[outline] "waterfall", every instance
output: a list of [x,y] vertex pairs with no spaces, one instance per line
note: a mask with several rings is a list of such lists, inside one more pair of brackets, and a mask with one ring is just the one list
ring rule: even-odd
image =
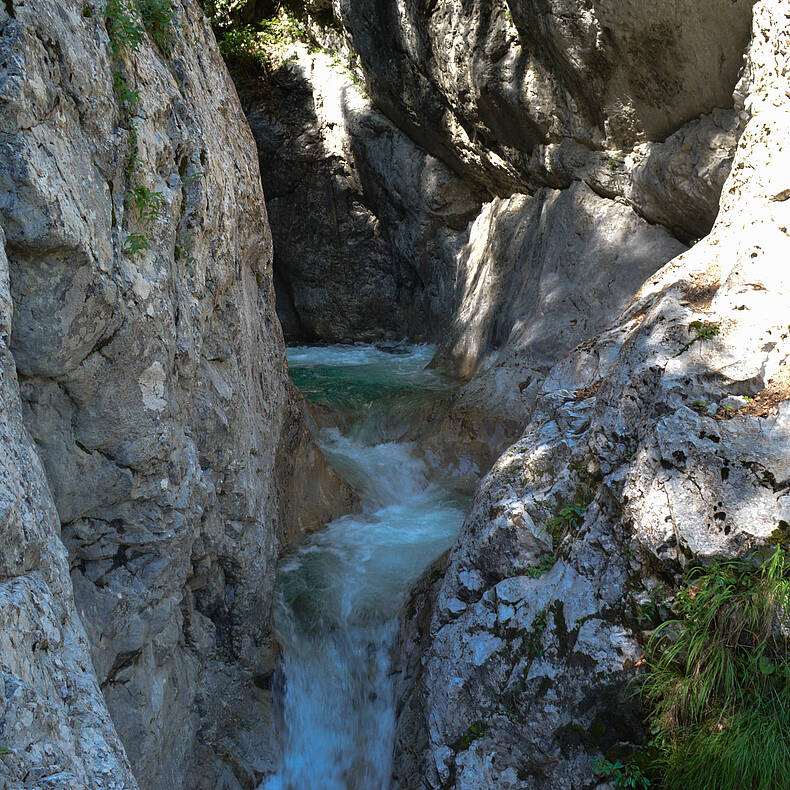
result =
[[260,787],[264,790],[386,790],[390,783],[395,717],[390,658],[397,631],[397,615],[411,587],[428,564],[449,547],[460,528],[467,504],[463,496],[428,480],[427,469],[405,436],[414,434],[426,406],[447,392],[447,385],[437,373],[424,369],[434,350],[426,346],[398,348],[396,353],[371,346],[294,347],[288,352],[292,376],[308,398],[341,426],[323,428],[318,439],[328,459],[360,495],[360,511],[339,518],[311,537],[281,561],[276,588],[275,629],[283,649],[277,684],[282,717],[282,755],[280,769]]

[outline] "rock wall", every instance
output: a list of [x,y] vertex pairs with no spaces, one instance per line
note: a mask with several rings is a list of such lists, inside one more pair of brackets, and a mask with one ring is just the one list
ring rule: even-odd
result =
[[40,459],[24,425],[16,368],[9,347],[13,312],[4,234],[0,230],[0,402],[3,408],[0,429],[0,523],[3,539],[0,554],[0,746],[0,788],[30,787],[131,790],[137,788],[128,760],[111,721],[92,667],[90,648],[74,602],[67,555],[60,537],[60,521]]
[[[616,322],[555,365],[542,383],[524,434],[499,460],[481,485],[456,547],[421,583],[404,618],[401,697],[396,765],[397,788],[591,788],[597,785],[591,762],[599,754],[642,741],[639,704],[627,687],[643,654],[645,621],[641,604],[674,583],[689,560],[733,557],[784,537],[790,513],[788,499],[790,422],[788,370],[790,343],[786,309],[790,280],[785,263],[790,252],[789,151],[790,107],[781,74],[787,74],[789,4],[784,0],[763,0],[755,5],[752,44],[734,99],[743,126],[713,232],[648,279]],[[584,515],[560,528],[549,521],[565,504],[582,500]]]
[[339,341],[435,337],[447,323],[454,303],[455,253],[465,240],[467,226],[479,209],[481,196],[408,138],[372,105],[359,78],[343,62],[349,55],[336,35],[315,27],[315,33],[336,50],[334,54],[297,42],[280,54],[267,94],[246,96],[248,118],[258,146],[262,176],[267,188],[267,206],[273,231],[278,312],[287,336],[297,339]]
[[[265,767],[270,698],[263,682],[272,662],[268,619],[276,559],[284,541],[340,511],[345,494],[295,424],[301,418],[288,387],[281,330],[274,311],[272,249],[254,144],[207,20],[193,0],[174,2],[176,25],[142,32],[142,41],[111,56],[107,31],[124,20],[106,21],[103,3],[42,1],[35,4],[8,2],[0,11],[0,147],[0,212],[11,297],[4,297],[4,430],[6,511],[0,582],[3,590],[2,701],[0,774],[14,787],[135,787],[117,730],[140,788],[252,787]],[[277,454],[291,456],[291,471],[325,481],[307,516],[282,499],[292,477],[274,472]]]
[[[437,415],[431,436],[422,437],[427,458],[452,458],[450,475],[470,485],[522,430],[539,386],[551,366],[578,343],[604,328],[631,299],[643,279],[685,248],[683,242],[709,231],[734,148],[736,117],[732,110],[718,109],[689,122],[662,142],[635,142],[629,151],[605,151],[606,139],[568,155],[567,140],[540,143],[553,176],[541,179],[555,186],[493,198],[497,185],[451,163],[456,173],[441,162],[443,147],[421,148],[422,139],[379,95],[376,68],[382,58],[400,62],[386,31],[377,34],[375,58],[355,54],[367,7],[361,3],[337,9],[347,27],[346,37],[308,17],[299,23],[315,44],[295,43],[278,52],[269,90],[245,92],[245,107],[258,147],[275,241],[275,278],[279,314],[288,337],[311,340],[372,340],[405,336],[441,343],[437,364],[450,375],[471,382],[449,406],[449,414]],[[451,30],[455,48],[462,48],[465,28],[457,19]],[[434,56],[430,68],[447,71],[461,66]],[[433,40],[432,49],[446,59],[454,57]],[[540,182],[531,176],[519,182],[518,189]],[[499,25],[487,31],[499,42]],[[446,19],[444,7],[430,17]],[[378,4],[373,18],[388,4]]]
[[572,4],[522,2],[402,4],[356,0],[333,4],[343,35],[310,19],[320,13],[309,3],[303,25],[325,52],[297,44],[283,57],[270,94],[251,101],[247,111],[258,145],[274,223],[279,312],[288,336],[331,340],[407,336],[441,342],[438,365],[461,380],[479,379],[460,395],[454,420],[479,422],[481,407],[523,426],[541,380],[561,356],[608,324],[633,296],[643,279],[711,229],[739,130],[731,96],[749,33],[750,0],[656,9],[600,1],[585,9]]
[[545,186],[566,186],[591,151],[626,149],[645,141],[662,141],[696,117],[729,104],[749,34],[750,0],[648,4],[599,0],[588,3],[524,0],[420,3],[415,1],[340,0],[334,5],[359,54],[375,104],[421,146],[459,172],[504,196]]

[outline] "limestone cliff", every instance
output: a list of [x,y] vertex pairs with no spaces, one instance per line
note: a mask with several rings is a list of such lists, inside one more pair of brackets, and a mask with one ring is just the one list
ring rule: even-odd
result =
[[360,80],[340,58],[349,56],[334,34],[326,44],[338,46],[340,54],[321,51],[297,40],[281,55],[267,94],[244,96],[250,125],[257,142],[275,245],[275,282],[278,310],[286,336],[311,340],[367,340],[434,337],[446,328],[455,299],[455,253],[466,237],[467,226],[479,210],[480,196],[439,161],[424,151],[373,106]]
[[[436,408],[430,433],[417,437],[427,458],[450,458],[446,473],[468,482],[489,469],[454,549],[425,575],[403,616],[395,786],[403,788],[592,788],[592,758],[641,740],[642,712],[625,689],[644,653],[643,605],[691,561],[733,557],[787,535],[788,510],[788,206],[788,0],[714,0],[648,4],[629,0],[311,1],[304,4],[303,41],[289,41],[264,90],[239,100],[196,0],[8,0],[0,9],[0,608],[0,788],[253,789],[272,766],[270,606],[276,559],[281,549],[352,505],[349,490],[325,466],[287,376],[279,315],[290,337],[313,340],[410,338],[439,342],[436,364],[459,381],[459,392]],[[252,2],[242,12],[252,22],[268,4]]]
[[4,230],[3,363],[3,541],[0,552],[3,627],[0,738],[0,785],[56,788],[134,787],[127,755],[140,788],[250,787],[260,776],[266,748],[244,745],[249,728],[263,744],[269,727],[268,696],[252,682],[269,671],[268,618],[276,559],[282,542],[345,507],[344,494],[313,452],[310,473],[324,480],[327,495],[307,517],[280,499],[291,477],[274,473],[275,457],[285,455],[297,475],[309,449],[288,386],[281,329],[275,315],[271,265],[272,249],[254,144],[208,23],[193,0],[144,7],[135,2],[43,2],[7,2],[0,11],[0,224]]
[[[287,78],[299,80],[301,105],[282,94],[292,131],[318,148],[339,134],[346,141],[326,154],[321,186],[328,196],[344,178],[363,196],[375,189],[379,202],[366,202],[367,239],[385,240],[392,217],[414,223],[414,215],[387,213],[403,194],[420,194],[423,174],[445,168],[444,183],[476,205],[463,231],[448,221],[442,244],[429,249],[407,237],[406,256],[421,277],[400,280],[415,305],[423,292],[437,295],[422,321],[407,318],[406,333],[440,341],[436,364],[466,383],[422,444],[458,450],[458,467],[482,469],[509,438],[518,438],[483,481],[457,545],[420,584],[404,617],[396,787],[408,788],[594,787],[593,757],[642,740],[640,702],[625,688],[643,657],[644,604],[678,581],[687,562],[737,556],[777,539],[787,525],[787,408],[787,217],[787,3],[781,0],[656,4],[625,2],[385,2],[337,0],[332,9],[347,38],[335,51],[350,47],[368,96],[316,76],[317,54],[307,52]],[[280,246],[294,327],[306,305],[313,337],[343,337],[321,314],[324,305],[345,309],[356,289],[393,270],[389,256],[366,255],[361,283],[323,277],[307,284],[298,264],[314,230],[292,222]],[[287,174],[293,151],[274,147],[271,119],[254,126],[260,149],[272,168]],[[380,131],[409,141],[390,148],[392,169],[373,169],[364,155]],[[309,204],[328,226],[341,216],[329,198]],[[403,295],[386,288],[376,293],[392,315],[400,314]],[[354,91],[353,112],[321,113],[328,104],[347,110],[346,92]],[[299,171],[307,192],[315,189],[310,169]],[[580,514],[557,519],[573,502]],[[289,210],[285,191],[277,211]]]
[[[503,455],[483,482],[455,549],[422,583],[405,618],[402,699],[396,771],[398,788],[528,788],[596,786],[591,760],[602,752],[641,740],[639,702],[627,685],[643,655],[644,603],[679,575],[688,561],[740,556],[781,536],[790,516],[788,501],[788,336],[787,316],[790,202],[787,184],[790,105],[781,75],[787,73],[789,6],[785,1],[765,0],[755,6],[752,45],[734,100],[743,128],[711,235],[652,275],[610,328],[581,345],[552,369],[541,385],[524,435]],[[550,522],[570,502],[584,505],[582,517]]]

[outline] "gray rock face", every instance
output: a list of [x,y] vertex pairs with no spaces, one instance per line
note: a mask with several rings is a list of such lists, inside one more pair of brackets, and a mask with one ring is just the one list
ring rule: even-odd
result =
[[420,339],[436,335],[447,322],[454,302],[454,258],[470,220],[479,209],[480,197],[373,108],[363,89],[338,59],[294,43],[275,72],[271,94],[249,100],[248,117],[258,147],[274,241],[278,311],[287,336],[306,340],[370,340],[410,336]]
[[4,235],[0,229],[0,467],[0,524],[3,539],[0,551],[0,745],[11,751],[0,756],[0,788],[107,788],[133,790],[137,788],[127,758],[108,713],[92,668],[90,648],[74,602],[67,555],[60,538],[60,522],[44,471],[34,445],[24,426],[15,363],[9,348],[13,313]]
[[[29,773],[30,786],[54,788],[135,786],[107,715],[108,708],[141,788],[193,788],[222,776],[225,787],[252,786],[262,774],[265,750],[244,742],[244,727],[268,728],[269,698],[252,684],[271,667],[267,617],[280,543],[342,508],[344,496],[305,436],[282,431],[287,410],[300,417],[288,388],[281,330],[274,311],[270,240],[254,144],[207,21],[193,0],[173,4],[178,25],[165,52],[145,33],[138,49],[110,58],[104,13],[98,4],[47,2],[5,5],[0,12],[2,109],[0,115],[0,220],[5,236],[14,320],[9,342],[10,307],[5,312],[5,368],[8,525],[0,552],[5,605],[2,650],[4,689],[0,743],[15,750],[0,759],[16,780]],[[292,473],[326,480],[306,517],[281,499],[292,478],[274,471],[277,454],[292,455]],[[127,197],[133,183],[159,195],[148,218]],[[140,99],[121,113],[113,74],[120,74]],[[19,373],[24,421],[35,451],[16,417],[14,362]],[[125,255],[132,234],[148,236],[147,249]],[[136,128],[138,158],[124,161],[131,148],[130,116]],[[248,720],[235,728],[228,723],[241,708]],[[64,543],[68,551],[72,581],[66,577]]]
[[459,405],[483,409],[517,420],[524,420],[542,379],[561,356],[608,324],[625,306],[648,275],[686,248],[662,228],[647,224],[626,205],[598,196],[581,182],[565,190],[540,190],[533,196],[515,195],[508,199],[497,198],[485,206],[470,230],[469,241],[458,257],[460,303],[438,352],[442,365],[472,381],[462,392]]
[[728,107],[748,36],[752,2],[748,0],[652,5],[597,0],[584,4],[563,0],[453,3],[381,2],[374,0],[338,0],[337,9],[359,53],[375,103],[426,150],[499,194],[529,191],[540,185],[559,186],[568,183],[574,160],[592,150],[629,148],[643,140],[661,141],[694,118],[718,107]]
[[[641,741],[639,713],[626,687],[644,650],[639,605],[693,559],[737,557],[784,534],[789,519],[787,446],[790,439],[789,337],[786,315],[790,278],[784,262],[790,253],[790,193],[787,188],[790,103],[777,76],[787,70],[789,4],[784,0],[757,2],[749,60],[734,97],[744,125],[713,233],[649,278],[614,324],[555,365],[541,385],[526,432],[496,463],[480,488],[460,538],[444,564],[424,579],[405,616],[396,786],[406,788],[593,788],[596,784],[590,761],[613,746]],[[549,518],[580,495],[586,504],[583,517],[559,529]]]
[[[635,19],[623,20],[620,9],[545,8],[538,16],[530,3],[522,4],[521,21],[540,16],[540,25],[529,23],[530,45],[519,32],[517,7],[438,4],[428,10],[407,5],[399,18],[389,4],[335,4],[348,38],[306,21],[315,38],[335,52],[334,58],[298,44],[284,53],[269,96],[251,101],[247,111],[259,150],[274,230],[278,310],[288,336],[305,339],[372,339],[404,335],[441,342],[438,364],[449,374],[469,382],[423,443],[429,463],[438,448],[455,458],[450,475],[469,483],[521,432],[545,374],[569,350],[607,325],[633,296],[643,279],[711,228],[736,142],[737,113],[712,106],[732,104],[730,91],[748,32],[748,4],[729,4],[715,24],[732,25],[699,54],[700,62],[726,63],[700,89],[700,74],[663,61],[656,43],[647,55],[629,44],[630,61],[604,68],[616,44],[636,37]],[[635,61],[650,57],[676,84],[674,103],[642,96],[631,82]],[[624,118],[623,102],[647,121],[624,137],[611,134],[606,114]],[[695,41],[715,10],[697,8],[676,36]],[[359,75],[340,65],[359,63],[349,44],[358,49],[370,97],[359,87]],[[555,119],[533,140],[528,128],[540,113]],[[658,113],[665,113],[666,139],[650,142],[658,125]],[[511,123],[522,152],[510,147],[502,124]],[[618,23],[615,33],[598,35],[610,20]],[[461,177],[454,177],[432,154],[448,163]],[[558,63],[573,61],[576,77]],[[507,102],[519,119],[510,118],[502,109]],[[593,115],[604,125],[596,131],[589,122]]]

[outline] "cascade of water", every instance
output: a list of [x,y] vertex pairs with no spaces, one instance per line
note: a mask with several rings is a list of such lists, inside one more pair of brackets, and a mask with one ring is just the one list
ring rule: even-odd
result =
[[424,369],[433,350],[422,345],[394,354],[369,346],[334,346],[319,348],[293,348],[288,353],[293,377],[310,399],[352,415],[343,434],[337,429],[325,429],[319,438],[328,459],[360,494],[361,512],[341,517],[314,535],[281,562],[278,574],[274,624],[282,646],[279,695],[283,719],[282,757],[279,771],[261,786],[266,790],[384,790],[389,787],[395,722],[390,656],[397,629],[396,617],[408,591],[428,564],[451,544],[462,523],[466,503],[459,496],[428,481],[424,464],[415,456],[411,444],[389,440],[393,429],[388,415],[420,414],[417,406],[442,395],[445,385],[435,373]]

